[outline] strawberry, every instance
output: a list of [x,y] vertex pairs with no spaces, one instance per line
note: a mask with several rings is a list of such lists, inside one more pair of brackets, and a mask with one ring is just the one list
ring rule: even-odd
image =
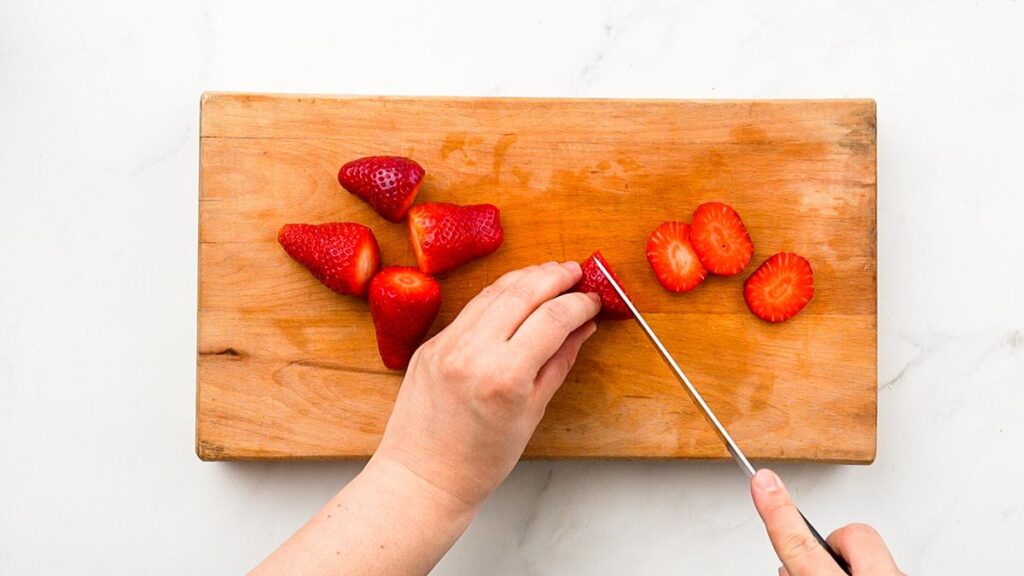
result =
[[749,262],[753,253],[753,244],[737,212],[728,205],[717,202],[701,204],[693,215],[690,234],[690,241],[703,266],[712,273],[720,275],[733,275],[739,273]]
[[[605,277],[594,261],[599,260],[618,283],[618,278],[599,250],[598,250],[581,264],[582,272],[582,278],[572,290],[587,293],[595,293],[601,298],[602,308],[599,316],[604,319],[615,320],[625,320],[631,318],[632,314],[628,307]],[[620,288],[623,285],[619,281]]]
[[338,180],[343,188],[365,201],[386,220],[397,223],[402,221],[418,192],[425,173],[424,169],[414,161],[408,158],[393,156],[372,156],[358,159],[344,164],[339,171]]
[[690,241],[690,226],[684,222],[670,221],[661,224],[650,236],[647,243],[647,259],[661,285],[669,291],[682,293],[691,290],[700,284],[706,276],[707,272],[698,258]]
[[378,244],[371,230],[361,224],[346,222],[333,222],[318,225],[302,224],[286,224],[279,230],[278,241],[290,256],[309,270],[318,280],[337,293],[365,297],[369,281],[379,267],[380,260]]
[[438,281],[413,267],[387,267],[380,271],[370,282],[369,293],[369,304],[376,331],[378,350],[385,366],[393,371],[406,368],[413,354],[424,338],[439,312],[441,301],[441,288]]
[[814,293],[813,282],[813,274],[810,264],[805,258],[790,252],[780,252],[768,258],[745,282],[743,295],[748,307],[755,316],[767,322],[780,322],[793,318],[812,298]]
[[411,243],[420,270],[425,273],[436,274],[453,269],[466,262],[492,253],[502,244],[503,238],[499,208],[489,204],[463,206],[447,203],[428,203],[415,206],[409,211],[408,223]]

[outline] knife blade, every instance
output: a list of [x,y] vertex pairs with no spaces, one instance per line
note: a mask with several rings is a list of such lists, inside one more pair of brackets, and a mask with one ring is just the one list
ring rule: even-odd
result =
[[[696,403],[705,418],[712,426],[741,470],[751,479],[757,471],[724,426],[654,331],[649,325],[624,290],[601,262],[599,258],[594,258],[593,261],[633,315],[647,337],[657,349],[663,359],[687,391],[692,400]],[[829,554],[841,569],[847,574],[851,574],[851,570],[845,559],[836,552],[832,548],[801,512],[797,511],[816,540]]]

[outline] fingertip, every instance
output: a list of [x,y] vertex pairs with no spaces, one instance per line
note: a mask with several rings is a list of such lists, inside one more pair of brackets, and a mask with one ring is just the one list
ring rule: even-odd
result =
[[581,267],[579,263],[575,261],[566,261],[561,264],[562,267],[572,275],[577,278],[582,277],[582,271]]
[[757,471],[752,480],[752,484],[755,490],[768,494],[779,491],[784,488],[781,478],[770,469],[765,468]]

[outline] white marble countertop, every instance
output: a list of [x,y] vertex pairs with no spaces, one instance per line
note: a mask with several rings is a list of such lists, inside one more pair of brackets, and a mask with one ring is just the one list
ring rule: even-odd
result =
[[[0,574],[228,574],[244,572],[287,536],[361,467],[354,463],[254,464],[201,463],[193,453],[195,347],[198,103],[203,89],[323,93],[707,98],[873,97],[878,101],[879,450],[872,467],[793,465],[779,467],[804,509],[823,530],[854,520],[872,523],[887,537],[905,571],[924,574],[1018,574],[1024,511],[1020,459],[1024,451],[1024,245],[1017,237],[1024,206],[1020,169],[1024,152],[1024,3],[1018,1],[946,2],[864,2],[644,3],[579,0],[574,2],[310,3],[198,2],[4,3],[0,10],[0,390]],[[440,574],[774,574],[776,563],[733,463],[535,462],[520,465],[435,573]]]

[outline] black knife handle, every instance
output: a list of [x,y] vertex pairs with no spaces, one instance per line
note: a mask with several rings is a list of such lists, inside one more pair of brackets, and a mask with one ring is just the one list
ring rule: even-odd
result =
[[833,549],[801,512],[798,512],[812,534],[817,541],[828,553],[844,573],[848,575],[852,574],[850,567],[846,560]]

